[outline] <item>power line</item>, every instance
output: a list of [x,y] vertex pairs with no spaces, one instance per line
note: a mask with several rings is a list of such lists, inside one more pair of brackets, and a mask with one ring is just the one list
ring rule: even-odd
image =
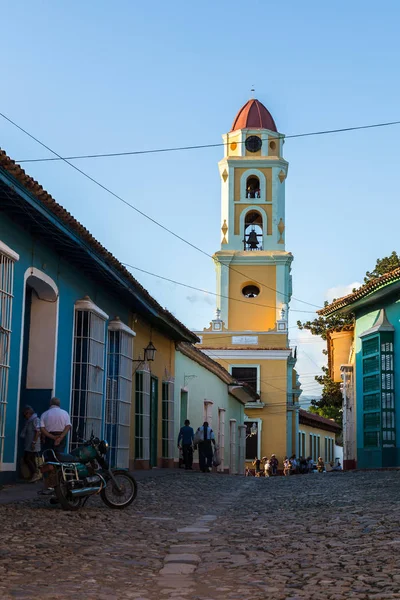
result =
[[[206,290],[165,277],[126,263],[121,263],[125,266],[140,272],[177,285],[190,289],[214,296],[231,300],[244,303],[248,305],[250,304],[245,300],[240,299],[227,296]],[[276,306],[272,306],[258,303],[254,302],[250,302],[252,306],[260,306],[266,308],[271,308],[276,309]],[[290,309],[291,311],[304,313],[315,314],[315,311],[307,311],[292,309]]]
[[[184,146],[132,151],[78,155],[63,157],[59,156],[33,159],[25,159],[17,161],[18,163],[39,162],[49,162],[63,160],[74,160],[130,156],[181,151],[187,151],[192,150],[214,148],[228,146],[231,142]],[[387,122],[351,127],[302,133],[298,134],[285,135],[281,134],[273,138],[275,140],[286,139],[291,139],[340,133],[375,128],[391,126],[400,124],[400,121]],[[239,142],[235,141],[238,143],[244,144],[245,141]]]
[[[75,170],[99,187],[148,220],[173,236],[197,251],[209,258],[213,258],[213,256],[194,244],[173,231],[155,219],[151,217],[120,196],[91,176],[63,157],[47,145],[4,114],[0,112],[0,116],[10,123],[29,137],[55,155],[58,159],[63,161]],[[264,287],[280,294],[286,298],[290,295],[277,290],[258,281],[254,280],[255,282]],[[225,265],[219,261],[221,265],[247,278],[249,276],[229,265]],[[293,300],[318,308],[322,308],[319,306],[292,296]]]

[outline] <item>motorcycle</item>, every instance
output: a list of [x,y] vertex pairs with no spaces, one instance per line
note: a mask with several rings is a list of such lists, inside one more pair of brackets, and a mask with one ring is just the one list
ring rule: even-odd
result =
[[111,469],[105,457],[108,450],[108,442],[97,438],[92,434],[91,438],[76,448],[69,454],[56,453],[52,450],[46,450],[43,455],[44,462],[40,468],[46,488],[54,488],[55,497],[54,501],[59,503],[64,511],[75,511],[85,504],[90,496],[100,494],[101,499],[109,508],[118,509],[123,509],[129,506],[137,496],[137,484],[133,476],[127,471],[120,469]]

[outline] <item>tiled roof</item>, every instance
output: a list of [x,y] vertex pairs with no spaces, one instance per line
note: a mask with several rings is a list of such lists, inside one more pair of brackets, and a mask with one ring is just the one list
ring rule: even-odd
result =
[[354,292],[336,300],[324,308],[317,311],[317,313],[323,316],[329,315],[352,304],[357,301],[375,292],[379,289],[385,286],[400,280],[400,267],[399,267],[385,274],[370,281]]
[[302,409],[299,409],[299,423],[305,424],[337,433],[341,432],[341,427],[334,421],[318,415],[314,414]]
[[245,383],[237,381],[224,367],[201,351],[200,349],[189,343],[182,342],[176,345],[178,351],[190,358],[205,368],[219,377],[223,381],[229,385],[239,385],[244,388],[249,395],[255,400],[259,398],[259,397],[252,387]]
[[256,99],[250,99],[238,112],[234,120],[231,130],[232,131],[249,128],[250,129],[266,129],[277,132],[276,125],[272,116],[265,106],[261,102]]
[[128,283],[135,291],[140,293],[149,304],[159,313],[165,317],[167,322],[176,329],[180,330],[183,339],[189,339],[194,342],[199,341],[196,335],[192,332],[166,309],[162,307],[115,257],[93,237],[91,233],[80,223],[64,208],[58,203],[54,199],[37,181],[25,173],[25,171],[0,148],[0,168],[3,169],[13,176],[26,190],[48,209],[65,225],[76,235],[82,239],[103,261],[114,268]]

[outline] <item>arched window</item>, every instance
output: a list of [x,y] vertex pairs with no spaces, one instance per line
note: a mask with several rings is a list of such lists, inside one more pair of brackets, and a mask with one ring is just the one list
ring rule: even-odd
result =
[[245,215],[244,230],[244,251],[252,250],[262,250],[263,242],[263,224],[262,217],[260,213],[256,211],[250,211]]
[[260,182],[258,177],[254,175],[252,175],[247,178],[246,183],[246,198],[260,198]]

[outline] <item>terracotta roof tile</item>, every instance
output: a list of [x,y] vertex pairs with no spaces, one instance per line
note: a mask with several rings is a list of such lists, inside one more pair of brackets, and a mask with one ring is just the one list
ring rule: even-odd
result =
[[396,281],[400,280],[400,267],[399,267],[377,278],[373,279],[354,292],[336,300],[324,308],[317,311],[318,314],[326,316],[346,307],[349,306],[358,300],[365,297],[383,287]]
[[312,426],[318,427],[339,433],[341,431],[341,427],[334,421],[330,419],[314,414],[302,409],[299,409],[299,423],[308,424]]
[[55,201],[53,197],[35,180],[24,172],[25,171],[0,148],[0,167],[9,173],[44,205],[79,237],[85,241],[107,264],[117,270],[124,279],[151,304],[154,309],[164,316],[171,326],[175,326],[180,331],[185,339],[189,339],[194,342],[198,340],[197,336],[192,332],[167,310],[160,305],[149,293],[131,274],[105,247],[93,237],[89,231],[71,215],[68,211]]

